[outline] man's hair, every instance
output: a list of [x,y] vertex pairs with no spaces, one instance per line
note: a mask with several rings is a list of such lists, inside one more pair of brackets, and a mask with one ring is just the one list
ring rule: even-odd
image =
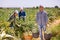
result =
[[41,4],[39,7],[40,8],[44,8]]

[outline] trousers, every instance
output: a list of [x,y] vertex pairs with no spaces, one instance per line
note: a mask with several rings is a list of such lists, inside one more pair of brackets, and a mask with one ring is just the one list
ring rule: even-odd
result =
[[46,26],[44,25],[38,25],[40,37],[41,39],[39,40],[43,40],[43,36],[42,31],[46,32],[44,31],[46,31]]

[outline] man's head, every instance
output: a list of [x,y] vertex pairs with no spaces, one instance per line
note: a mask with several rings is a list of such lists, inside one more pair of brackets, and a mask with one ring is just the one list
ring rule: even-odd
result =
[[23,9],[23,7],[20,7],[20,11],[24,10]]
[[43,11],[44,9],[44,8],[41,4],[39,7],[39,11]]

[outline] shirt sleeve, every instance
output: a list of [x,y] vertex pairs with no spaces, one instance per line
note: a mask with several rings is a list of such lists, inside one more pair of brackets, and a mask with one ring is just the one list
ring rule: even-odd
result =
[[46,12],[45,15],[45,19],[46,25],[48,21],[48,17]]
[[36,15],[36,22],[38,22],[39,17],[38,16],[38,12]]
[[19,12],[18,14],[19,18],[21,16],[21,12]]
[[14,17],[12,14],[8,20],[9,21],[11,21]]
[[26,12],[24,12],[24,16],[26,16]]

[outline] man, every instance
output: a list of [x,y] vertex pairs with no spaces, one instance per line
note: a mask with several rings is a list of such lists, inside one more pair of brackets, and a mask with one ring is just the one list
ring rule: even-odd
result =
[[14,12],[10,17],[8,21],[11,22],[10,27],[14,27],[13,26],[14,23],[15,25],[16,17],[18,15],[18,11],[16,9]]
[[43,6],[39,6],[39,11],[36,16],[36,21],[38,25],[39,29],[40,36],[41,40],[43,40],[42,29],[44,30],[44,34],[46,30],[46,26],[48,22],[48,18],[47,13],[44,11],[44,7]]
[[22,9],[24,8],[20,8],[19,17],[19,21],[22,17],[23,21],[25,21],[26,14],[24,10]]

